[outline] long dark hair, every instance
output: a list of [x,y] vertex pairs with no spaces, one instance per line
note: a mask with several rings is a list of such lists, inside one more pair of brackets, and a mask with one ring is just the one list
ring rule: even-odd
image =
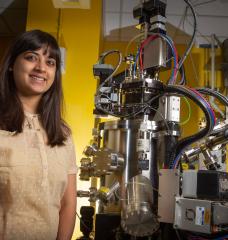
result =
[[16,38],[3,59],[0,70],[0,129],[8,131],[15,131],[20,134],[23,130],[23,126],[25,117],[23,107],[21,102],[17,95],[16,87],[13,76],[13,72],[9,70],[13,67],[16,58],[22,53],[31,50],[31,51],[40,49],[44,46],[47,47],[50,52],[50,56],[56,60],[56,70],[54,82],[48,91],[43,94],[38,107],[38,111],[42,125],[46,132],[48,137],[48,145],[52,146],[59,145],[63,145],[65,140],[70,134],[70,130],[69,128],[62,118],[63,100],[63,96],[61,78],[61,69],[60,62],[61,64],[60,50],[56,39],[48,33],[38,30],[32,30],[23,33]]

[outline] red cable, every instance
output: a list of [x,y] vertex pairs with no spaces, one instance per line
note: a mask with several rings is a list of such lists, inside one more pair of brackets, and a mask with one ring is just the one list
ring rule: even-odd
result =
[[150,41],[155,39],[159,37],[159,35],[154,35],[150,36],[142,42],[140,49],[140,55],[139,53],[140,62],[141,72],[143,69],[142,54],[142,51],[145,45]]
[[214,121],[215,124],[216,122],[216,117],[213,109],[210,104],[197,90],[186,86],[186,87],[192,91],[197,95],[202,98],[211,110],[213,115]]

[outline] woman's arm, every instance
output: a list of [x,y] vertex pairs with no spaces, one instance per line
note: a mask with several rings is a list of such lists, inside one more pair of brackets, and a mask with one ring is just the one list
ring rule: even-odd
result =
[[58,232],[57,236],[57,240],[70,240],[72,236],[75,224],[76,208],[76,175],[74,174],[69,174],[68,177],[68,184],[65,192],[63,197],[61,201],[61,207],[59,217],[60,217],[59,222]]

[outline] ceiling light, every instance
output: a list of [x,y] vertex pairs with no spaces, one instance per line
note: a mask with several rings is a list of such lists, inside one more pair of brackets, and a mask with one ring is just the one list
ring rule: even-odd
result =
[[52,0],[53,2],[54,7],[57,8],[74,8],[89,9],[90,7],[90,0]]

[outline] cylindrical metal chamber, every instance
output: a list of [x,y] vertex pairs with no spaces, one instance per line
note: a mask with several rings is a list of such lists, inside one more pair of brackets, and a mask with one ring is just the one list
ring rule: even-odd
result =
[[[123,155],[125,160],[123,172],[122,173],[123,177],[122,182],[126,183],[133,177],[140,173],[140,168],[139,164],[140,156],[145,157],[143,158],[151,163],[151,153],[156,149],[151,149],[151,139],[155,136],[156,132],[160,131],[158,123],[154,121],[146,121],[139,119],[135,120],[122,120],[106,122],[102,123],[99,128],[103,131],[102,138],[103,136],[103,147],[110,149]],[[147,171],[151,171],[151,167],[149,163]]]
[[[117,179],[120,183],[120,189],[117,194],[119,198],[121,213],[121,224],[125,231],[132,235],[139,236],[145,236],[157,230],[159,225],[157,220],[154,203],[154,188],[153,184],[154,180],[154,174],[157,174],[157,164],[154,163],[157,162],[155,153],[156,149],[156,136],[159,131],[163,131],[163,125],[161,125],[157,122],[153,121],[138,119],[133,120],[123,120],[106,122],[99,125],[99,130],[102,131],[103,147],[110,149],[121,154],[124,158],[124,168],[119,177],[117,173],[104,177],[101,184],[109,188]],[[106,212],[113,212],[113,208],[109,206],[104,208]]]

